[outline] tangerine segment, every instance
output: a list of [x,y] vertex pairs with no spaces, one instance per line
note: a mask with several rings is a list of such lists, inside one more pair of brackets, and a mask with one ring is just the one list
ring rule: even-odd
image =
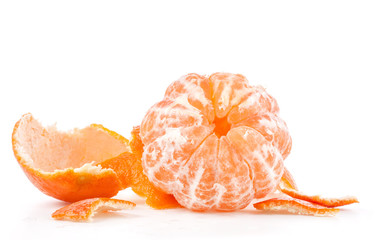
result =
[[260,115],[252,116],[243,120],[232,125],[232,127],[243,126],[247,126],[253,128],[259,132],[265,137],[267,141],[271,142],[273,146],[277,148],[282,155],[284,159],[288,156],[291,150],[292,140],[287,127],[286,123],[277,115],[273,113],[264,113]]
[[229,111],[235,106],[237,106],[245,96],[249,93],[248,89],[250,87],[247,80],[244,76],[239,74],[221,73],[214,73],[209,77],[212,85],[212,93],[213,91],[212,100],[215,109],[216,117],[218,118],[222,118],[227,116]]
[[116,195],[121,188],[120,182],[115,172],[110,169],[104,169],[99,166],[94,166],[104,160],[116,156],[125,151],[130,151],[128,141],[124,138],[100,125],[95,124],[80,130],[76,129],[70,132],[63,132],[57,131],[55,127],[44,128],[31,114],[25,114],[15,125],[12,136],[13,151],[18,162],[29,179],[39,190],[48,195],[61,200],[71,202],[94,197],[110,197]]
[[[183,77],[169,86],[163,100],[150,108],[143,120],[140,129],[140,134],[144,147],[142,162],[144,172],[152,183],[166,193],[173,194],[182,205],[194,210],[234,210],[243,207],[255,197],[263,197],[275,189],[281,177],[283,170],[282,160],[288,155],[291,141],[278,139],[283,137],[288,139],[281,127],[274,128],[274,143],[256,130],[243,124],[237,124],[242,120],[253,117],[266,116],[269,112],[275,115],[274,121],[278,121],[278,107],[276,101],[261,88],[248,85],[246,78],[241,75],[225,73],[216,73],[208,77],[192,74]],[[236,133],[242,127],[247,127],[250,131],[240,131]],[[225,167],[232,168],[229,172],[222,171]],[[246,109],[246,117],[242,114]],[[238,169],[234,170],[234,162]],[[225,146],[226,140],[230,147]],[[260,120],[258,125],[264,124]],[[241,204],[236,200],[241,199]],[[250,133],[251,136],[244,136]]]
[[256,209],[277,212],[288,212],[294,214],[306,215],[319,216],[333,216],[339,212],[339,209],[332,208],[328,208],[315,204],[308,202],[302,201],[297,199],[281,198],[273,198],[267,200],[256,203],[253,205]]
[[208,119],[195,108],[187,101],[187,96],[182,96],[174,100],[166,99],[154,105],[147,113],[141,126],[142,131],[144,135],[142,137],[142,142],[146,145],[153,142],[158,138],[166,134],[166,129],[180,128],[181,126],[188,127],[197,132],[204,132],[206,131],[211,132],[212,130],[210,125]]
[[133,164],[131,169],[135,172],[133,179],[132,187],[133,191],[140,195],[145,195],[147,198],[145,203],[156,209],[160,209],[173,208],[180,207],[180,205],[176,200],[173,195],[165,193],[157,188],[152,184],[144,173],[143,170],[141,158],[143,153],[143,144],[140,137],[140,126],[133,127],[131,134],[132,138],[130,144],[132,152],[137,156],[135,164]]
[[269,193],[274,191],[278,184],[283,172],[284,167],[283,164],[283,159],[280,153],[273,147],[271,143],[266,140],[260,133],[253,129],[245,126],[233,128],[226,134],[232,147],[237,153],[249,166],[251,170],[255,194],[255,198],[263,198]]
[[187,163],[182,168],[178,177],[178,183],[182,184],[181,190],[175,193],[174,195],[179,203],[187,208],[196,210],[198,211],[210,209],[216,202],[220,189],[216,182],[216,170],[217,158],[216,158],[218,146],[218,138],[213,134],[206,139],[192,155]]
[[122,189],[124,189],[128,187],[132,187],[132,190],[137,194],[143,197],[146,197],[146,204],[156,209],[176,208],[180,206],[172,195],[164,193],[158,189],[151,183],[143,172],[141,158],[143,150],[143,145],[140,139],[139,134],[139,127],[134,127],[132,133],[132,139],[130,142],[132,152],[125,152],[114,158],[100,163],[101,166],[105,168],[113,169],[116,173],[121,181]]
[[246,207],[250,203],[254,196],[254,191],[252,175],[251,170],[246,162],[240,159],[230,144],[228,138],[224,136],[220,138],[218,154],[217,156],[218,162],[216,172],[217,170],[217,180],[221,185],[219,199],[220,199],[217,203],[217,209],[228,211],[234,209],[241,209]]
[[248,88],[246,93],[240,103],[234,106],[228,114],[228,122],[234,124],[239,122],[252,116],[261,115],[265,113],[270,113],[279,114],[279,107],[275,99],[269,94],[266,91],[262,86],[253,86]]
[[217,209],[223,211],[227,211],[244,208],[249,204],[254,195],[254,191],[252,187],[252,180],[250,177],[250,171],[247,164],[237,158],[237,155],[233,152],[228,140],[225,136],[219,137],[215,134],[211,134],[198,148],[182,168],[178,177],[178,183],[181,184],[180,189],[174,195],[180,204],[190,209],[197,211],[202,211],[212,209]]
[[[212,92],[210,80],[207,77],[192,73],[184,76],[179,79],[171,84],[167,89],[165,93],[165,98],[167,99],[181,101],[181,100],[186,101],[192,106],[197,109],[207,118],[209,122],[212,122],[215,117],[215,113],[213,105],[211,100]],[[186,95],[187,92],[191,94]]]
[[290,187],[284,182],[280,182],[279,188],[281,192],[285,193],[291,197],[302,200],[317,204],[323,206],[331,208],[347,205],[354,203],[358,203],[359,202],[357,198],[352,196],[345,197],[339,198],[325,198],[318,195],[311,196],[309,195],[304,194]]
[[207,135],[213,131],[212,128],[196,125],[198,126],[174,128],[166,128],[164,134],[160,136],[153,142],[147,145],[145,143],[144,153],[142,157],[143,159],[147,159],[147,161],[143,161],[143,169],[150,181],[162,190],[168,193],[172,193],[174,189],[178,187],[177,174],[180,170],[182,166],[195,150],[207,136]]
[[97,212],[110,211],[115,211],[133,209],[136,205],[133,203],[128,201],[115,199],[105,198],[90,198],[92,199],[87,199],[76,202],[59,209],[52,214],[52,217],[57,220],[82,221],[89,221]]

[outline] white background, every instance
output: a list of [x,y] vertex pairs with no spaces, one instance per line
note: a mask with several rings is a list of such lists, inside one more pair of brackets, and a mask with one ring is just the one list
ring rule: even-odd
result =
[[[78,239],[82,237],[113,239],[158,239],[202,238],[271,239],[288,236],[292,239],[326,237],[353,237],[365,232],[368,238],[374,237],[374,149],[375,119],[374,115],[375,47],[375,5],[372,1],[142,1],[0,1],[0,96],[1,212],[1,239]],[[329,218],[265,214],[249,208],[242,211],[230,213],[194,213],[183,209],[163,211],[152,210],[129,190],[120,193],[117,198],[133,200],[138,204],[135,210],[117,214],[101,215],[91,223],[74,223],[51,220],[50,214],[65,204],[41,193],[29,182],[15,160],[11,147],[11,132],[16,121],[25,113],[30,112],[45,125],[57,123],[57,127],[64,130],[99,123],[129,138],[132,126],[139,124],[148,108],[161,99],[166,88],[170,83],[186,73],[210,74],[219,71],[242,73],[253,85],[262,84],[278,100],[282,116],[288,124],[293,140],[292,152],[285,163],[304,192],[329,196],[356,195],[361,203],[345,207],[337,216]]]

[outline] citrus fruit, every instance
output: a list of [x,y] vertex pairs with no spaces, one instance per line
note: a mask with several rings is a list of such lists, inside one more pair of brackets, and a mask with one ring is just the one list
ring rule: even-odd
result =
[[291,148],[291,139],[286,124],[279,116],[279,108],[275,99],[265,91],[263,87],[249,85],[247,80],[243,75],[226,73],[215,73],[208,77],[195,74],[189,74],[172,83],[167,89],[163,100],[157,103],[149,109],[141,124],[140,135],[144,148],[142,159],[142,164],[144,172],[148,178],[155,186],[168,194],[172,194],[181,205],[187,208],[200,211],[213,209],[218,210],[229,211],[246,207],[253,199],[262,198],[276,189],[283,174],[284,170],[283,160],[288,156]]
[[57,220],[82,221],[90,221],[94,215],[98,212],[111,211],[115,211],[131,209],[135,207],[134,203],[128,201],[115,199],[105,198],[90,198],[92,199],[87,199],[76,202],[61,208],[56,211],[52,214],[52,217]]
[[30,181],[40,190],[44,193],[52,197],[65,201],[72,202],[84,199],[96,197],[111,197],[117,194],[118,191],[126,187],[122,185],[115,171],[111,169],[101,167],[100,163],[105,160],[112,158],[124,152],[129,152],[130,148],[128,140],[116,133],[107,129],[101,125],[94,124],[82,129],[75,129],[69,132],[65,132],[59,131],[53,126],[45,128],[30,114],[25,114],[16,124],[13,131],[12,138],[13,149],[16,159]]

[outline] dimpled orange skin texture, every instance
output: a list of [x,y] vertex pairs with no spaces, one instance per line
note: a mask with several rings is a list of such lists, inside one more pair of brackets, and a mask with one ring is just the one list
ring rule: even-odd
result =
[[[33,159],[29,160],[30,156],[28,151],[35,151],[39,149],[38,142],[42,142],[41,138],[49,136],[52,131],[43,127],[35,120],[31,114],[25,114],[15,125],[12,136],[12,142],[14,154],[20,166],[30,181],[41,191],[47,195],[63,201],[72,202],[95,197],[110,197],[114,196],[122,189],[120,181],[115,172],[111,169],[102,169],[94,171],[88,171],[84,170],[78,171],[76,167],[68,167],[61,169],[56,168],[44,170],[34,166],[41,159]],[[98,138],[103,137],[110,140],[112,145],[118,145],[116,152],[113,152],[113,156],[127,150],[129,146],[128,140],[120,135],[98,124],[93,124],[84,129],[77,130],[72,137],[74,139],[79,136],[82,131],[88,130],[97,133]],[[52,145],[64,146],[59,142],[50,142],[45,144],[53,149]],[[49,164],[48,162],[53,156],[47,154],[43,164]],[[67,161],[63,158],[58,158],[60,162]],[[103,141],[103,145],[107,144],[107,141]],[[27,142],[31,147],[26,146]],[[109,152],[104,155],[111,155]],[[60,135],[64,133],[56,133]],[[51,154],[55,154],[53,150]],[[92,161],[88,158],[88,162]],[[95,164],[100,166],[100,163]]]
[[300,192],[297,189],[290,185],[285,180],[280,182],[279,186],[279,190],[283,193],[295,199],[297,199],[320,205],[326,207],[332,208],[337,207],[348,205],[354,203],[359,203],[358,199],[356,197],[352,196],[343,197],[339,198],[328,198],[322,197],[318,195],[307,195]]
[[142,163],[145,174],[154,185],[167,193],[172,194],[181,205],[187,208],[198,211],[212,210],[231,211],[244,208],[254,199],[261,198],[274,191],[278,185],[284,171],[283,161],[288,155],[291,149],[291,139],[286,124],[279,116],[279,108],[275,99],[266,92],[264,88],[250,85],[245,77],[239,74],[221,73],[215,73],[208,77],[195,74],[189,74],[172,83],[167,89],[163,100],[157,103],[149,109],[141,124],[140,133],[141,139],[144,145],[144,152],[142,156]]
[[254,208],[261,210],[280,212],[287,212],[295,214],[305,215],[320,216],[333,216],[341,210],[334,208],[328,208],[314,203],[303,201],[299,199],[296,199],[284,197],[280,197],[278,198],[274,198],[270,199],[260,202],[253,204]]
[[135,206],[135,204],[131,202],[123,200],[106,198],[90,198],[92,199],[87,199],[76,202],[61,208],[56,211],[52,214],[52,217],[57,220],[82,221],[86,221],[90,220],[94,216],[96,212],[105,211],[109,210],[114,211],[133,209]]

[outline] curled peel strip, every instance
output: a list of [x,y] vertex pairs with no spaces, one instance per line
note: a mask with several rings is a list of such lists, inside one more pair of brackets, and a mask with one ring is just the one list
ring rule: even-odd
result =
[[132,209],[136,206],[134,203],[128,201],[115,199],[105,198],[90,198],[92,199],[87,199],[76,202],[59,209],[52,214],[52,217],[57,220],[82,221],[90,221],[94,215],[98,212],[109,211],[107,210],[114,211]]
[[273,211],[278,212],[287,212],[297,214],[319,216],[332,216],[339,212],[339,209],[335,208],[337,207],[359,202],[357,198],[352,196],[339,198],[327,198],[316,195],[311,196],[304,194],[297,190],[297,186],[292,176],[289,171],[285,167],[284,173],[279,184],[278,189],[284,194],[288,195],[270,199],[256,203],[253,205],[256,209],[261,210]]

